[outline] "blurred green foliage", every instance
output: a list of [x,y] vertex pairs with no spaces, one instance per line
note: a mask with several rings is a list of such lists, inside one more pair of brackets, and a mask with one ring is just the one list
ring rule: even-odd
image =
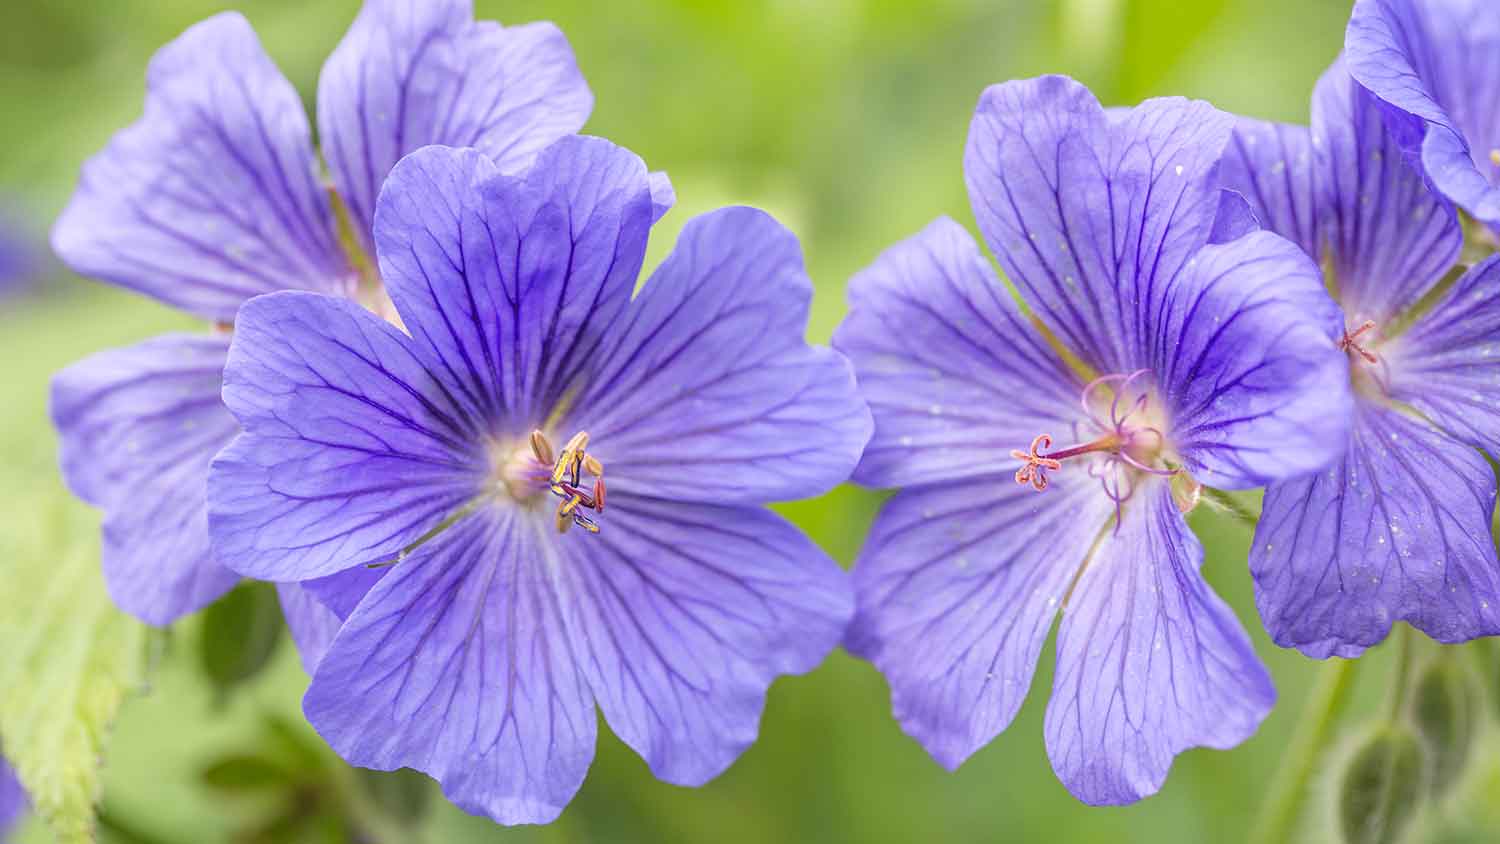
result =
[[[1069,73],[1088,83],[1108,105],[1171,93],[1207,98],[1226,110],[1288,121],[1304,121],[1312,83],[1340,49],[1349,0],[796,0],[600,2],[593,0],[479,1],[479,16],[514,22],[551,18],[568,33],[598,101],[588,131],[630,146],[676,182],[680,205],[657,230],[649,264],[663,256],[686,218],[730,202],[764,206],[801,234],[817,292],[810,335],[825,341],[843,314],[844,281],[885,247],[945,213],[972,226],[960,167],[972,104],[988,83],[1049,72]],[[886,686],[873,669],[840,653],[812,675],[780,681],[771,694],[759,742],[722,778],[699,790],[657,783],[640,760],[602,730],[598,760],[579,797],[558,823],[543,829],[504,830],[413,792],[410,780],[370,786],[331,756],[299,716],[306,678],[288,646],[218,705],[193,650],[201,618],[180,623],[150,693],[126,705],[108,757],[103,802],[105,841],[163,844],[228,841],[338,841],[357,828],[404,829],[389,840],[557,842],[766,841],[872,842],[943,841],[1192,842],[1238,838],[1249,827],[1290,735],[1317,664],[1271,646],[1258,626],[1245,564],[1248,531],[1205,511],[1194,519],[1208,549],[1206,574],[1251,629],[1281,691],[1281,702],[1258,735],[1233,752],[1193,751],[1180,757],[1162,794],[1130,808],[1090,809],[1077,804],[1052,777],[1042,746],[1041,721],[1051,673],[1047,651],[1029,702],[1012,728],[955,774],[941,769],[891,721]],[[140,113],[145,66],[152,52],[191,23],[230,5],[210,0],[10,0],[0,30],[0,200],[25,210],[38,238],[66,199],[82,161]],[[58,273],[34,297],[0,304],[0,457],[0,480],[12,495],[52,469],[53,439],[45,417],[46,378],[58,367],[94,350],[193,325],[156,304]],[[236,3],[311,106],[319,66],[355,13],[357,0],[246,0]],[[820,500],[781,508],[842,562],[852,562],[880,497],[846,487]],[[1387,648],[1366,657],[1355,710],[1379,704]],[[1449,842],[1492,840],[1500,810],[1467,814]],[[1483,807],[1500,782],[1491,765],[1474,774],[1464,798]],[[40,557],[0,560],[0,569],[52,565]],[[1334,820],[1314,816],[1312,841],[1330,833]],[[22,841],[46,841],[46,832],[31,826]],[[264,837],[265,830],[285,822],[284,838]]]

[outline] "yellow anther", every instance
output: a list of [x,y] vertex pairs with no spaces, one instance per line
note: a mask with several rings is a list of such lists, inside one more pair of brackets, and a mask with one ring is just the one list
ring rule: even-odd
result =
[[[573,525],[582,526],[591,533],[598,533],[600,527],[583,513],[588,510],[603,512],[605,491],[602,478],[604,470],[601,461],[586,452],[589,436],[586,431],[580,431],[569,440],[552,466],[549,488],[552,494],[562,500],[556,511],[556,521],[559,532],[564,533]],[[550,444],[539,431],[532,434],[532,448],[539,461],[546,455],[552,455]],[[594,478],[592,487],[585,487],[582,475],[585,471]]]
[[534,430],[530,437],[530,442],[533,453],[540,464],[547,465],[552,465],[556,462],[552,446],[544,434],[538,430]]

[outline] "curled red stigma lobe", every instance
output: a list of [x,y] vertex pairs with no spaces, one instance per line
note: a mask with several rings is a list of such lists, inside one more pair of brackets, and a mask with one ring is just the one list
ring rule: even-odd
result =
[[1377,327],[1373,320],[1367,320],[1352,331],[1345,331],[1343,337],[1339,340],[1338,347],[1341,351],[1350,352],[1357,354],[1368,363],[1373,365],[1379,363],[1378,355],[1361,345],[1360,338]]

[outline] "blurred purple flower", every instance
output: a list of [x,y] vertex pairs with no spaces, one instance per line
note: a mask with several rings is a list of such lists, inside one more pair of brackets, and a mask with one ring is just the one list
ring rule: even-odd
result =
[[1489,530],[1497,492],[1494,472],[1476,447],[1500,456],[1500,258],[1473,267],[1428,307],[1427,298],[1459,258],[1463,237],[1455,209],[1429,189],[1386,130],[1376,98],[1354,82],[1340,59],[1320,80],[1312,101],[1311,129],[1241,119],[1225,160],[1224,185],[1245,195],[1266,227],[1294,240],[1329,270],[1332,288],[1347,317],[1342,341],[1351,362],[1357,409],[1346,455],[1325,472],[1270,486],[1250,557],[1261,614],[1274,641],[1315,657],[1354,656],[1385,638],[1395,621],[1406,620],[1439,641],[1454,642],[1500,633],[1500,566]]
[[1500,229],[1500,87],[1500,4],[1492,0],[1358,0],[1352,13],[1345,40],[1349,71],[1355,79],[1385,103],[1389,127],[1408,156],[1419,165],[1439,192],[1491,227]]
[[28,809],[27,796],[15,774],[3,758],[0,758],[0,842],[10,841],[9,834],[20,821]]
[[9,213],[0,213],[0,300],[25,292],[37,282],[43,267],[42,256],[32,237],[32,232]]
[[872,426],[844,357],[803,341],[812,290],[796,239],[768,216],[747,207],[721,210],[689,222],[674,253],[632,300],[654,213],[650,178],[638,157],[605,141],[572,136],[547,149],[524,180],[508,177],[475,151],[433,147],[397,164],[380,196],[375,232],[381,270],[405,333],[346,300],[309,293],[280,293],[251,300],[241,312],[225,378],[225,400],[245,430],[212,464],[209,522],[218,558],[243,575],[277,581],[302,580],[346,620],[319,665],[303,705],[310,722],[349,762],[382,770],[408,766],[435,776],[457,805],[505,823],[549,822],[575,794],[594,754],[596,700],[613,729],[667,782],[697,786],[721,772],[755,739],[767,686],[776,675],[809,671],[839,642],[854,605],[845,573],[797,530],[760,505],[817,495],[848,477]]
[[1107,114],[1086,88],[1064,77],[1047,77],[991,87],[980,100],[964,158],[970,197],[986,240],[1035,315],[1028,319],[963,229],[946,218],[889,251],[851,282],[851,314],[835,335],[835,346],[850,356],[877,426],[855,478],[872,487],[905,487],[883,508],[854,570],[858,610],[847,645],[879,666],[891,686],[895,718],[941,763],[953,769],[1010,724],[1023,700],[1053,619],[1061,611],[1054,682],[1044,725],[1055,773],[1076,797],[1090,804],[1127,804],[1160,789],[1175,754],[1196,745],[1227,749],[1251,735],[1272,706],[1275,689],[1236,618],[1199,574],[1203,550],[1183,518],[1203,484],[1238,490],[1321,468],[1338,457],[1351,405],[1346,364],[1334,346],[1342,324],[1313,263],[1287,240],[1248,227],[1243,200],[1219,191],[1219,163],[1233,120],[1203,103],[1167,98]]
[[[164,624],[217,598],[239,578],[209,556],[204,489],[210,460],[238,429],[219,399],[221,374],[237,310],[252,296],[279,290],[302,289],[349,297],[381,311],[389,310],[377,273],[349,257],[343,241],[369,246],[376,193],[388,170],[406,153],[433,142],[476,147],[507,171],[520,171],[546,143],[582,127],[593,101],[563,34],[547,23],[506,28],[473,20],[470,0],[369,0],[323,69],[318,90],[319,134],[337,200],[318,179],[318,161],[300,98],[261,47],[247,21],[231,12],[198,23],[155,55],[149,70],[145,114],[86,165],[79,188],[52,232],[55,251],[71,268],[216,322],[225,330],[206,336],[175,334],[93,356],[60,372],[53,383],[53,419],[60,433],[64,476],[76,494],[104,510],[104,569],[111,595],[122,608],[150,623]],[[347,212],[348,236],[340,235],[339,202]]]

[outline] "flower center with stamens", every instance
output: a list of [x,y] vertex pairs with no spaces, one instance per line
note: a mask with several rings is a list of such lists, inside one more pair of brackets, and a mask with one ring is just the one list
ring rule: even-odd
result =
[[602,513],[605,505],[604,467],[597,458],[587,453],[588,432],[576,433],[558,454],[545,434],[539,430],[532,432],[526,445],[508,449],[493,449],[494,480],[515,502],[528,503],[538,500],[544,491],[560,499],[555,514],[558,533],[565,533],[575,525],[596,534],[601,529],[588,513]]
[[1381,382],[1383,369],[1382,358],[1375,351],[1382,340],[1376,321],[1366,320],[1351,329],[1347,329],[1338,343],[1338,348],[1347,354],[1350,362],[1351,382],[1357,393],[1370,398],[1383,399],[1387,393]]
[[1084,388],[1082,401],[1094,438],[1081,437],[1078,444],[1053,450],[1053,436],[1045,432],[1035,437],[1027,451],[1013,450],[1012,456],[1023,463],[1014,475],[1018,484],[1029,485],[1038,492],[1045,491],[1051,482],[1048,473],[1061,470],[1068,461],[1087,461],[1089,475],[1099,480],[1106,493],[1118,506],[1132,495],[1139,475],[1174,476],[1180,471],[1170,462],[1162,423],[1153,416],[1146,369],[1127,375],[1111,375],[1096,379]]
[[1368,347],[1376,337],[1370,333],[1377,329],[1377,324],[1372,320],[1367,320],[1352,330],[1346,330],[1338,343],[1339,349],[1349,354],[1352,361],[1362,360],[1366,363],[1374,365],[1379,363],[1379,357]]

